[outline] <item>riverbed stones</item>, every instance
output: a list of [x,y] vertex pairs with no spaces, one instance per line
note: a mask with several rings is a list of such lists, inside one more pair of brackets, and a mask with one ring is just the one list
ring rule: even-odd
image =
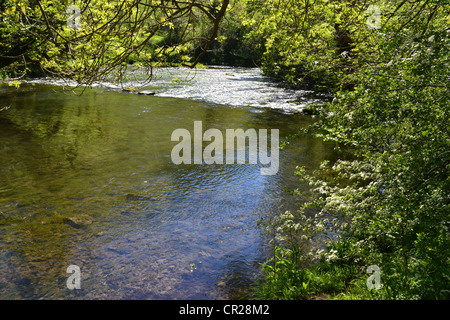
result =
[[195,263],[191,263],[188,265],[190,272],[194,272],[197,268],[196,264]]
[[130,93],[136,93],[142,95],[152,96],[156,94],[156,91],[148,90],[143,90],[139,91],[134,87],[126,87],[128,88],[123,88],[122,91]]
[[133,93],[137,92],[137,91],[135,87],[129,87],[121,89],[126,92],[135,92]]
[[132,194],[128,194],[125,196],[126,200],[131,201],[150,201],[155,200],[152,197],[143,195]]
[[88,227],[93,222],[91,218],[89,216],[81,215],[82,216],[64,217],[61,219],[62,223],[76,229],[84,229]]
[[142,90],[144,91],[139,91],[138,94],[143,95],[148,95],[152,96],[156,94],[156,92],[154,91],[146,90]]

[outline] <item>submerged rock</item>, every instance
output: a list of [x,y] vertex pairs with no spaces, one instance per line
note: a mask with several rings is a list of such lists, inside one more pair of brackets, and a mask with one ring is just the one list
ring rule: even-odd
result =
[[76,222],[69,218],[66,218],[66,217],[62,219],[63,223],[72,227],[76,229],[79,229],[86,228],[86,225],[79,223]]
[[154,200],[154,199],[148,196],[139,195],[131,194],[127,194],[126,196],[126,200],[131,201],[150,201]]
[[195,272],[193,271],[197,269],[197,267],[195,263],[190,263],[188,266],[190,270],[190,272]]

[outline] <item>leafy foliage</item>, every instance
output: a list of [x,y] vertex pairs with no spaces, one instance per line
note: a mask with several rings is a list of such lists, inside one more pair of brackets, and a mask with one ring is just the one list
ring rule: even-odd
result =
[[[313,237],[322,240],[321,246],[306,249],[308,254],[319,259],[321,254],[345,262],[345,266],[366,266],[376,264],[382,269],[383,297],[399,299],[448,299],[450,284],[449,256],[449,198],[450,134],[447,122],[449,116],[449,50],[448,7],[436,1],[404,1],[396,3],[383,3],[382,10],[386,12],[381,28],[375,31],[357,31],[352,34],[357,55],[350,58],[353,70],[348,73],[342,70],[336,74],[336,98],[319,110],[320,118],[313,129],[316,135],[339,144],[341,149],[350,150],[355,156],[355,160],[341,160],[334,163],[324,163],[320,171],[312,176],[300,168],[298,174],[313,187],[311,198],[292,219],[311,242]],[[347,27],[364,23],[349,9],[342,9],[342,13],[349,14]],[[312,207],[318,212],[314,218],[307,216]],[[324,67],[337,66],[329,60],[323,63]],[[323,59],[332,59],[332,54],[326,52]],[[299,246],[292,242],[288,247]],[[355,279],[361,276],[355,273]]]
[[[193,51],[196,46],[202,46],[200,56],[204,54],[216,36],[219,23],[228,5],[229,0],[225,0],[221,3],[214,1],[164,1],[132,0],[110,1],[96,0],[88,1],[8,0],[3,2],[0,8],[0,66],[13,76],[23,76],[27,74],[45,74],[72,79],[80,83],[89,85],[109,77],[122,80],[129,62],[136,62],[136,66],[148,68],[151,78],[151,67],[156,64],[173,60],[175,56],[186,63],[190,62],[191,57],[184,57],[186,52]],[[200,39],[195,36],[198,24],[203,21],[212,24],[211,33],[206,37]],[[78,8],[79,12],[71,13],[69,6]],[[195,66],[200,60],[196,59],[190,66]]]

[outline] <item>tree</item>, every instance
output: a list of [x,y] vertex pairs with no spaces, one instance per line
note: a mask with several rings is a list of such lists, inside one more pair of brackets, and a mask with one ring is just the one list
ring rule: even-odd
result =
[[[137,0],[105,1],[101,0],[77,1],[23,0],[6,0],[1,4],[0,41],[0,68],[9,73],[21,77],[29,74],[42,73],[74,80],[81,84],[89,85],[110,76],[118,80],[123,79],[130,57],[137,56],[138,66],[148,68],[151,78],[151,68],[155,63],[165,61],[172,55],[187,51],[194,42],[201,46],[200,55],[190,64],[187,57],[184,64],[192,68],[198,63],[216,37],[220,21],[225,14],[229,0],[224,0],[220,3],[212,0],[199,1]],[[197,39],[196,31],[198,20],[203,17],[213,25],[210,36]],[[163,35],[173,34],[175,25],[179,33],[175,42],[161,41]]]
[[[326,20],[331,17],[333,0],[328,7],[324,1],[313,16],[305,15],[293,25],[284,23],[292,28],[313,23],[307,31],[299,28],[301,35],[293,33],[290,42],[294,39],[305,39],[304,32],[311,34],[322,23],[326,24],[326,32],[308,38],[309,44],[303,50],[297,47],[291,53],[274,41],[269,47],[269,53],[278,52],[277,64],[290,68],[295,57],[305,65],[304,70],[317,75],[316,71],[335,72],[334,101],[323,104],[317,111],[319,120],[309,131],[326,140],[336,142],[337,149],[351,152],[352,158],[333,162],[325,162],[315,175],[299,168],[298,175],[310,184],[312,191],[311,198],[289,222],[310,239],[317,235],[324,240],[322,250],[304,251],[321,260],[327,266],[351,267],[356,266],[355,270],[364,270],[370,265],[377,265],[382,269],[381,283],[383,287],[374,297],[402,299],[448,299],[450,272],[449,266],[450,248],[449,236],[450,188],[450,132],[447,120],[450,115],[448,90],[450,86],[449,61],[450,29],[448,25],[448,6],[441,1],[416,0],[412,1],[378,1],[383,17],[377,30],[366,27],[368,14],[362,14],[367,1],[351,1],[353,8],[341,8],[340,14],[345,13],[348,20],[341,21],[350,33],[353,47],[349,56],[339,57],[339,50],[324,51],[319,49],[340,47],[325,40],[336,38],[328,33],[333,25]],[[294,19],[297,13],[307,10],[304,4],[296,13],[285,12],[277,19]],[[366,279],[368,274],[354,271],[354,279]],[[278,37],[285,31],[277,29],[272,37]],[[296,292],[297,288],[289,287],[282,292]],[[304,283],[314,283],[315,278],[303,279]],[[310,217],[312,207],[317,211],[314,219]],[[309,61],[320,61],[317,69]],[[325,19],[314,19],[322,13]],[[352,68],[335,69],[338,65]],[[299,75],[294,69],[292,75]]]

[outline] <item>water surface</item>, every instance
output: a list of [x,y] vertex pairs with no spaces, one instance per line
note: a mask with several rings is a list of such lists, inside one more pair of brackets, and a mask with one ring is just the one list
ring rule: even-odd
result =
[[[284,190],[299,185],[293,174],[296,165],[314,168],[323,160],[334,157],[332,146],[310,137],[301,137],[280,151],[280,167],[277,175],[261,176],[259,164],[209,165],[173,165],[170,155],[175,142],[170,141],[171,133],[178,128],[185,128],[192,132],[194,121],[202,121],[203,129],[216,128],[225,133],[225,129],[280,129],[280,139],[315,121],[308,116],[290,113],[295,106],[286,102],[303,94],[279,87],[261,75],[258,69],[220,68],[201,71],[191,83],[181,77],[187,73],[165,72],[151,84],[159,91],[155,97],[122,92],[112,85],[88,89],[80,96],[61,88],[50,81],[36,81],[17,89],[3,85],[0,89],[0,223],[0,299],[233,299],[249,297],[251,287],[260,275],[260,263],[266,259],[269,247],[257,220],[269,218],[295,206],[294,200]],[[73,263],[81,268],[81,290],[68,290],[66,268]]]

